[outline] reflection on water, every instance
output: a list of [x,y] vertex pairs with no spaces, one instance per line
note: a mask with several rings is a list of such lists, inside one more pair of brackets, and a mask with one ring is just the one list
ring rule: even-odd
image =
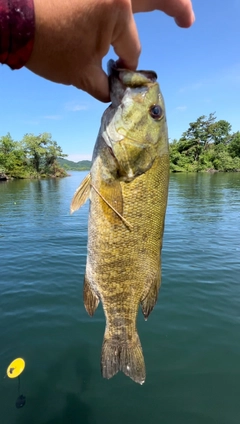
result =
[[160,422],[164,424],[239,424],[240,408],[239,398],[240,392],[240,317],[239,313],[240,297],[240,174],[172,174],[163,247],[163,278],[158,303],[146,323],[139,313],[138,327],[147,367],[147,382],[141,387],[120,374],[108,381],[101,379],[99,362],[105,322],[101,304],[92,319],[87,315],[82,302],[82,284],[85,270],[86,256],[88,204],[70,217],[69,207],[73,194],[86,173],[72,173],[71,177],[62,179],[9,181],[0,185],[0,333],[1,337],[0,364],[2,377],[10,361],[19,356],[26,360],[26,368],[21,378],[21,390],[27,398],[26,406],[20,410],[16,409],[17,381],[2,378],[0,386],[0,424],[65,424],[82,422],[87,424]]
[[229,211],[229,203],[232,206],[231,211],[233,215],[230,219],[234,219],[234,215],[239,213],[240,202],[239,198],[240,180],[240,175],[237,173],[231,173],[201,174],[198,173],[194,174],[182,174],[178,175],[174,174],[171,177],[171,186],[176,202],[174,206],[180,208],[183,206],[179,214],[182,219],[203,222],[208,221],[215,222],[216,220],[229,219],[228,213]]

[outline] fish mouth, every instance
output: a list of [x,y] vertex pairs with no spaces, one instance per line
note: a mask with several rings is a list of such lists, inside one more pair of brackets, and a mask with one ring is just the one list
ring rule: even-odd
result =
[[155,83],[157,79],[157,75],[156,72],[149,70],[141,70],[133,71],[128,69],[120,68],[118,67],[116,62],[110,59],[107,66],[110,85],[110,90],[112,84],[113,86],[114,81],[118,80],[123,86],[127,87],[131,87],[131,88],[144,86],[148,84]]
[[153,71],[146,70],[140,70],[134,71],[118,67],[117,63],[112,60],[108,61],[108,72],[110,92],[110,97],[112,102],[112,106],[116,107],[120,104],[123,97],[127,89],[140,89],[144,87],[146,88],[156,83],[157,78],[157,74]]

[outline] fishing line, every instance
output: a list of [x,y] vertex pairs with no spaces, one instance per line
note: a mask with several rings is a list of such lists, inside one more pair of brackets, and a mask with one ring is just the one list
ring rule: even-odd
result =
[[96,192],[108,206],[112,209],[123,222],[127,227],[130,231],[134,228],[133,227],[119,212],[105,199],[93,184],[91,184],[91,185]]

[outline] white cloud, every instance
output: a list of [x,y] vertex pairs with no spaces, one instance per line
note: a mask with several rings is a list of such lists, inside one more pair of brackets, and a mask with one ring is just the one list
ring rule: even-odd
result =
[[176,107],[176,109],[177,110],[181,112],[185,111],[187,108],[187,106],[180,106]]
[[92,158],[92,154],[69,154],[67,158],[65,159],[76,162],[83,160],[91,160]]
[[76,112],[79,111],[84,111],[89,109],[89,105],[86,103],[81,103],[74,101],[70,101],[72,102],[67,102],[65,105],[65,109],[68,111]]
[[62,116],[60,115],[47,115],[42,117],[44,118],[42,119],[54,120],[58,120],[62,119]]

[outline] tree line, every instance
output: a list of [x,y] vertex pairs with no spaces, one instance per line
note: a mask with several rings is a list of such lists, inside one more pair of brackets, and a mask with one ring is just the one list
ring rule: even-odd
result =
[[57,159],[66,157],[61,148],[56,141],[53,141],[50,133],[43,133],[39,135],[30,134],[26,134],[21,141],[14,141],[9,132],[7,135],[0,137],[0,174],[3,174],[10,178],[32,178],[55,177],[61,177],[67,175],[65,170],[58,163]]
[[[217,120],[214,112],[210,113],[208,117],[204,115],[200,116],[196,121],[190,123],[188,129],[184,132],[179,140],[174,139],[170,144],[170,168],[172,172],[181,172],[220,171],[224,172],[236,171],[240,171],[240,131],[232,133],[231,124],[225,120]],[[39,135],[30,134],[26,134],[21,141],[14,141],[9,132],[7,135],[0,137],[0,175],[4,173],[7,177],[20,178],[26,178],[57,177],[66,176],[64,161],[59,160],[67,156],[62,150],[55,140],[54,142],[50,133],[43,133]]]
[[190,123],[188,129],[184,132],[179,140],[174,139],[170,144],[170,167],[171,171],[176,172],[222,171],[223,172],[240,171],[240,131],[232,133],[230,123],[225,120],[217,120],[214,112],[210,113],[208,117],[204,115],[200,116],[196,121]]

